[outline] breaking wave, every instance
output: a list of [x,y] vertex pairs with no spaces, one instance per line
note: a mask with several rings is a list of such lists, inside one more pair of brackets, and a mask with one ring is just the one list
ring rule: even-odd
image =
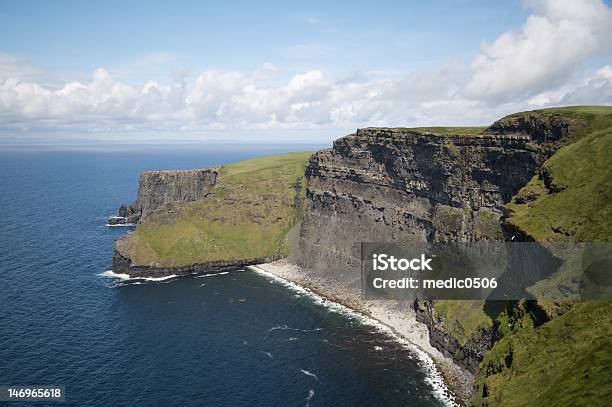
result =
[[[314,303],[325,307],[332,311],[357,320],[364,325],[369,326],[382,333],[384,333],[391,337],[405,348],[410,350],[416,357],[421,367],[426,374],[425,381],[432,387],[434,395],[446,404],[452,406],[458,406],[455,398],[446,385],[441,373],[429,355],[411,342],[394,332],[390,327],[375,319],[364,315],[356,311],[341,304],[333,302],[314,292],[297,284],[262,269],[256,266],[247,266],[250,270],[284,286],[300,294],[306,295],[312,299]],[[299,330],[294,328],[290,328],[285,325],[280,326],[278,325],[268,330],[284,329]]]

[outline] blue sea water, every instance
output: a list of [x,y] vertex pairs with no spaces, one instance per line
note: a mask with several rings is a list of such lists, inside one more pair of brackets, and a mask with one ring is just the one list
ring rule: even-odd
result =
[[0,385],[65,385],[67,406],[214,406],[393,405],[426,406],[442,404],[423,364],[412,350],[359,318],[335,311],[306,295],[253,272],[233,273],[201,278],[191,277],[158,282],[122,283],[100,275],[110,269],[113,240],[125,233],[125,229],[104,227],[107,216],[114,214],[118,206],[135,198],[139,171],[149,169],[192,168],[225,163],[253,156],[295,150],[286,146],[243,148],[217,146],[208,148],[136,151],[76,152],[0,152]]

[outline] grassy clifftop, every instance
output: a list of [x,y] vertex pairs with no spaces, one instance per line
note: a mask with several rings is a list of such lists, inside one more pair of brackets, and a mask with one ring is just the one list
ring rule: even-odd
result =
[[577,130],[571,137],[575,142],[561,148],[545,163],[541,174],[535,176],[514,198],[508,206],[510,214],[507,222],[538,241],[576,240],[581,241],[612,241],[612,183],[610,179],[612,172],[612,107],[597,106],[548,109],[538,111],[544,114],[555,114],[586,122],[586,126]]
[[540,326],[535,326],[531,315],[524,313],[515,318],[504,318],[505,329],[511,330],[493,348],[485,357],[476,383],[478,390],[473,401],[477,405],[532,406],[552,405],[559,406],[605,406],[612,396],[612,385],[609,380],[612,375],[612,307],[609,301],[586,301],[574,305],[571,310]]
[[192,203],[173,203],[147,214],[130,237],[123,254],[130,258],[134,264],[160,267],[179,266],[210,261],[259,258],[285,255],[287,251],[287,234],[298,223],[301,216],[301,203],[305,188],[304,171],[311,152],[301,152],[270,156],[243,161],[221,167],[219,173],[219,184],[211,189],[208,197]]
[[[473,404],[480,405],[535,406],[544,405],[605,405],[612,395],[611,369],[612,359],[612,301],[588,301],[572,303],[548,303],[539,301],[537,307],[542,308],[551,320],[543,321],[522,303],[510,306],[496,318],[502,337],[486,355],[477,378]],[[541,114],[558,115],[582,121],[587,125],[571,134],[569,142],[555,153],[544,165],[540,174],[535,176],[508,204],[509,214],[508,223],[527,235],[542,243],[571,240],[582,241],[612,241],[612,107],[572,107],[540,110]],[[557,284],[573,276],[562,270],[536,285],[535,289],[550,289],[550,285]]]

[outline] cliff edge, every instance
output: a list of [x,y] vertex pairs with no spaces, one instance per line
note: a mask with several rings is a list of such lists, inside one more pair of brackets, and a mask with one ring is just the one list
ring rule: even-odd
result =
[[246,265],[269,262],[288,255],[289,234],[300,221],[305,181],[304,170],[310,152],[284,154],[253,159],[214,168],[186,171],[148,171],[141,174],[138,198],[130,208],[139,218],[136,230],[116,241],[113,262],[113,271],[135,276],[161,276],[173,274],[188,274],[240,268]]
[[142,216],[171,202],[192,202],[205,198],[209,193],[210,188],[217,184],[219,172],[219,167],[209,167],[209,168],[185,170],[166,170],[144,171],[140,174],[137,200],[130,205],[123,205],[119,208],[118,215],[109,220],[109,224],[136,224]]

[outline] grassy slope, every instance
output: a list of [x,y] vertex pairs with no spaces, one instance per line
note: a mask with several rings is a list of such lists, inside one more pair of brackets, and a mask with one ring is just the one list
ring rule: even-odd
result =
[[[503,312],[498,319],[504,336],[486,356],[476,381],[477,389],[473,400],[475,404],[519,406],[526,405],[603,405],[612,395],[611,367],[612,359],[612,301],[585,301],[569,306],[565,304],[540,304],[553,314],[558,308],[570,308],[567,312],[537,327],[533,323],[535,317],[527,313],[517,318],[508,315],[513,311]],[[612,215],[609,210],[612,202],[610,175],[612,171],[612,107],[574,107],[570,108],[548,109],[539,112],[562,115],[587,121],[587,127],[574,134],[573,143],[562,148],[544,164],[559,192],[549,191],[541,180],[536,177],[516,195],[531,196],[533,200],[519,205],[515,201],[508,205],[511,212],[509,222],[539,241],[548,242],[563,240],[612,241]],[[485,387],[488,397],[483,398]]]
[[587,127],[578,132],[579,140],[562,148],[544,164],[545,169],[550,175],[555,189],[563,189],[559,192],[550,193],[540,178],[536,176],[516,196],[530,196],[536,199],[520,204],[516,203],[516,199],[507,206],[510,210],[509,222],[539,241],[575,240],[584,241],[609,241],[612,236],[612,185],[609,178],[612,173],[612,107],[585,107],[581,108],[548,109],[541,112],[562,114],[562,115],[587,121]]
[[446,331],[456,338],[461,345],[465,345],[468,341],[474,337],[480,329],[485,329],[491,327],[493,323],[492,319],[483,311],[483,307],[484,301],[478,300],[440,300],[435,302],[434,309],[436,313],[442,315]]
[[296,225],[301,217],[301,207],[294,205],[301,200],[305,187],[304,170],[311,152],[299,152],[252,159],[224,166],[220,170],[220,184],[212,190],[212,195],[202,200],[190,203],[177,203],[168,208],[162,208],[147,215],[138,226],[127,245],[127,255],[138,265],[175,266],[215,260],[246,259],[282,255],[286,254],[286,236],[289,230]]
[[[512,334],[506,334],[485,357],[481,366],[483,370],[477,379],[478,391],[472,401],[476,404],[515,406],[540,406],[544,405],[565,406],[605,406],[612,396],[612,338],[611,334],[612,320],[612,307],[609,301],[589,301],[578,303],[568,312],[538,327],[534,328],[531,316],[525,315],[512,323],[515,327]],[[486,383],[488,398],[481,397],[482,387]]]

